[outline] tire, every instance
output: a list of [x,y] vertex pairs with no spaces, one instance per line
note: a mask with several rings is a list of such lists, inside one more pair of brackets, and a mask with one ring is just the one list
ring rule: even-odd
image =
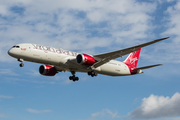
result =
[[91,72],[88,72],[88,75],[91,75]]
[[71,77],[70,75],[69,80],[72,80],[72,76]]
[[95,73],[95,77],[96,76],[99,74]]
[[20,67],[23,67],[25,65],[22,63],[21,62]]
[[80,79],[77,77],[75,77],[75,80],[78,81]]

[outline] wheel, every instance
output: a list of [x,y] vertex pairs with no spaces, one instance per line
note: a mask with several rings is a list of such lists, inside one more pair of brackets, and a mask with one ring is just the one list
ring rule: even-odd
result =
[[88,72],[88,75],[91,75],[91,72]]
[[71,77],[70,75],[69,80],[72,80],[72,76]]
[[94,77],[94,74],[90,75],[93,77]]
[[23,67],[25,65],[22,63],[21,62],[20,67]]
[[78,81],[80,79],[77,77],[75,77],[75,80]]
[[97,73],[93,74],[96,76],[97,76]]
[[77,76],[76,78],[73,74],[73,76],[70,76],[69,79],[74,81],[75,82],[77,78]]

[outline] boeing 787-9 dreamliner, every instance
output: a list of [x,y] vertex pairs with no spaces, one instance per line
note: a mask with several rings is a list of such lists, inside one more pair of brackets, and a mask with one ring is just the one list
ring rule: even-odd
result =
[[[159,64],[142,67],[137,68],[139,57],[141,50],[141,48],[152,44],[166,39],[170,37],[165,37],[167,38],[163,38],[152,41],[142,44],[127,48],[111,52],[101,54],[93,55],[86,54],[82,53],[78,53],[66,50],[53,48],[54,47],[48,47],[40,45],[28,43],[18,44],[12,47],[8,52],[9,55],[15,58],[19,61],[21,62],[20,67],[24,67],[23,61],[27,61],[32,62],[44,64],[39,67],[39,73],[42,75],[48,76],[52,76],[56,75],[56,73],[64,71],[68,71],[72,73],[72,76],[69,77],[70,80],[77,81],[80,79],[74,75],[77,72],[84,72],[93,77],[99,75],[97,74],[101,74],[111,76],[124,76],[138,74],[143,73],[142,69],[145,69],[162,65],[163,64]],[[127,54],[131,54],[125,59],[126,60],[122,62],[112,59],[115,59],[119,57],[122,57]]]

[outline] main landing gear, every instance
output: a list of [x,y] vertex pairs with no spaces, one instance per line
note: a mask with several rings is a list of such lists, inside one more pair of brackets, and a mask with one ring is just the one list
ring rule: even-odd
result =
[[18,61],[22,63],[18,66],[23,67],[24,66],[23,61],[23,59],[19,58]]
[[93,77],[98,75],[97,74],[97,73],[93,71],[89,72],[88,71],[88,75]]
[[72,75],[72,76],[69,77],[69,79],[74,81],[74,82],[79,80],[79,78],[75,76],[75,72],[73,71],[71,71]]

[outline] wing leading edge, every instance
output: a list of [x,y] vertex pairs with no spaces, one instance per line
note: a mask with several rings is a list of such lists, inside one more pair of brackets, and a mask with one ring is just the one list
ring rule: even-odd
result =
[[143,47],[145,47],[149,45],[153,44],[157,42],[159,42],[166,39],[170,38],[171,37],[168,37],[164,38],[158,39],[142,44],[127,48],[120,50],[115,51],[102,54],[94,55],[92,56],[99,62],[96,62],[93,66],[92,64],[91,69],[96,68],[108,62],[113,59],[115,59],[119,57],[121,57],[128,54],[132,52],[134,52],[141,49]]

